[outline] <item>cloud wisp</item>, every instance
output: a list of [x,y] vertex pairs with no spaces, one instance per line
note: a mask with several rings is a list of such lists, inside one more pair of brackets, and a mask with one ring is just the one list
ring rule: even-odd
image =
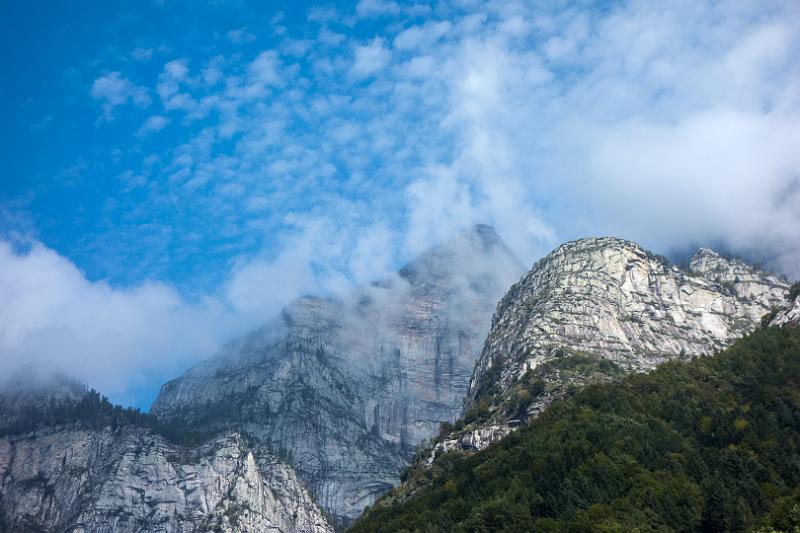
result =
[[113,119],[113,113],[114,109],[128,103],[132,103],[139,107],[144,108],[148,107],[151,103],[151,99],[146,89],[133,83],[118,72],[112,72],[96,78],[91,87],[91,96],[101,104],[103,119],[109,121]]

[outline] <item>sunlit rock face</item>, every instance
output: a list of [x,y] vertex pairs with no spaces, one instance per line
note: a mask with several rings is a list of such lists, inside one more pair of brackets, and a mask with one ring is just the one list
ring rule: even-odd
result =
[[0,397],[0,412],[5,414],[0,441],[0,531],[77,532],[161,531],[167,532],[222,531],[231,533],[268,531],[328,533],[334,530],[289,466],[260,446],[250,444],[237,433],[222,435],[196,447],[174,445],[149,429],[133,425],[98,427],[94,424],[80,422],[40,424],[35,431],[16,432],[12,429],[20,414],[45,413],[40,417],[44,422],[53,406],[79,400],[85,389],[72,385],[58,389],[54,395],[4,392]]
[[[769,322],[769,326],[782,327],[791,326],[796,327],[800,327],[800,294],[794,294],[789,298],[787,298],[787,305],[782,308],[776,308],[773,312]],[[797,283],[795,286],[796,290],[800,288]]]
[[380,495],[399,482],[399,476],[420,442],[435,435],[442,421],[453,421],[460,415],[470,378],[498,299],[524,271],[494,231],[487,226],[476,226],[450,242],[431,249],[404,267],[394,278],[360,289],[343,299],[301,298],[286,308],[279,319],[231,344],[221,354],[190,369],[185,375],[164,385],[151,411],[162,419],[191,424],[196,427],[241,429],[286,456],[322,507],[340,524],[347,524]]
[[776,307],[784,306],[789,285],[784,279],[759,270],[737,259],[727,259],[705,248],[696,253],[687,271],[671,265],[632,242],[613,238],[592,238],[566,243],[535,264],[529,272],[507,292],[500,302],[468,390],[465,414],[472,423],[439,444],[435,453],[454,448],[474,449],[484,447],[540,411],[553,400],[589,383],[613,380],[625,373],[647,370],[664,361],[712,353],[759,326],[762,317]]

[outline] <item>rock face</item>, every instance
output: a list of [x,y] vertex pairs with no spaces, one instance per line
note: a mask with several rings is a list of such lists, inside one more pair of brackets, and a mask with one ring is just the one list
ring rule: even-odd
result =
[[235,428],[284,453],[318,501],[339,524],[347,524],[380,495],[399,482],[399,476],[420,442],[437,434],[441,422],[457,418],[497,300],[523,270],[492,228],[478,225],[452,241],[428,251],[401,269],[395,278],[360,289],[344,299],[301,298],[286,308],[280,318],[232,344],[217,356],[190,369],[185,375],[164,385],[151,411],[163,420],[212,429]]
[[[198,447],[177,446],[149,429],[132,425],[98,428],[93,424],[79,422],[38,426],[35,431],[9,434],[9,426],[2,426],[4,436],[0,438],[0,531],[75,532],[159,531],[166,532],[221,531],[234,533],[270,531],[326,533],[334,531],[289,467],[260,446],[251,446],[237,433],[220,436]],[[0,404],[6,414],[24,404],[6,394]],[[31,405],[25,405],[25,413],[31,413]],[[54,403],[67,401],[62,397]],[[54,404],[49,398],[48,408]]]
[[709,249],[698,250],[687,271],[668,264],[665,259],[647,252],[635,243],[613,238],[590,238],[564,244],[538,262],[501,300],[469,387],[465,409],[467,426],[438,444],[434,454],[451,448],[478,449],[508,433],[513,427],[541,411],[550,402],[587,383],[616,379],[621,373],[645,371],[666,360],[712,353],[759,326],[762,317],[773,308],[784,305],[789,286],[784,279],[758,270],[740,260],[724,258]]
[[789,326],[800,326],[800,283],[796,283],[792,288],[792,291],[787,299],[788,302],[785,308],[775,310],[774,314],[769,322],[769,326],[776,326],[780,327]]

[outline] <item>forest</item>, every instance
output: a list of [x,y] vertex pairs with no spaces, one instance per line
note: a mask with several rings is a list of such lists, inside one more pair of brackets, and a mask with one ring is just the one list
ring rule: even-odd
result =
[[536,420],[478,454],[456,451],[442,455],[410,493],[401,486],[381,499],[352,527],[351,532],[585,532],[747,531],[800,533],[800,328],[761,328],[714,356],[664,364],[650,373],[627,376],[619,382],[591,385],[567,399],[553,403]]
[[[1,413],[7,420],[0,419],[0,437],[23,434],[43,429],[74,424],[82,428],[115,430],[134,427],[147,429],[162,436],[174,444],[189,446],[200,444],[214,436],[214,432],[195,429],[182,424],[164,422],[151,415],[134,408],[115,405],[94,389],[89,389],[77,399],[65,401],[46,398],[43,402],[26,404],[14,407],[12,411]],[[5,408],[0,401],[0,411]]]

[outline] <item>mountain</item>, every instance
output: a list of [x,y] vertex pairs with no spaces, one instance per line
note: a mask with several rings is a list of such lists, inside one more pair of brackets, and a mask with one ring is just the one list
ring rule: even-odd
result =
[[416,484],[405,485],[378,501],[352,529],[353,533],[380,532],[544,531],[549,532],[599,531],[737,531],[800,531],[800,327],[759,329],[716,356],[666,363],[651,373],[630,375],[618,382],[588,386],[570,398],[552,403],[532,422],[484,451],[470,454],[455,449],[439,458],[435,468],[419,468],[411,474]]
[[441,423],[458,418],[474,366],[486,335],[497,299],[524,271],[494,230],[481,224],[428,251],[403,267],[394,278],[359,289],[341,299],[304,297],[287,306],[279,318],[227,346],[220,354],[195,366],[179,378],[164,385],[151,410],[161,421],[214,431],[238,429],[285,455],[324,509],[340,524],[347,524],[379,496],[399,482],[400,473],[410,462],[419,443],[436,435]]
[[769,311],[785,306],[790,284],[780,277],[762,271],[738,259],[725,258],[708,249],[699,249],[685,270],[629,241],[613,238],[589,238],[563,244],[535,264],[501,299],[469,386],[463,419],[452,432],[438,443],[432,456],[453,448],[480,449],[510,433],[516,427],[539,414],[548,404],[590,383],[614,381],[627,373],[646,371],[665,361],[711,354],[755,329]]
[[178,444],[165,436],[171,433],[155,419],[133,410],[114,407],[98,394],[70,380],[59,379],[55,382],[4,389],[0,395],[0,532],[90,532],[143,531],[185,532],[198,531],[251,532],[270,530],[289,532],[327,533],[334,531],[294,474],[293,469],[262,447],[235,433],[223,434],[199,444]]

